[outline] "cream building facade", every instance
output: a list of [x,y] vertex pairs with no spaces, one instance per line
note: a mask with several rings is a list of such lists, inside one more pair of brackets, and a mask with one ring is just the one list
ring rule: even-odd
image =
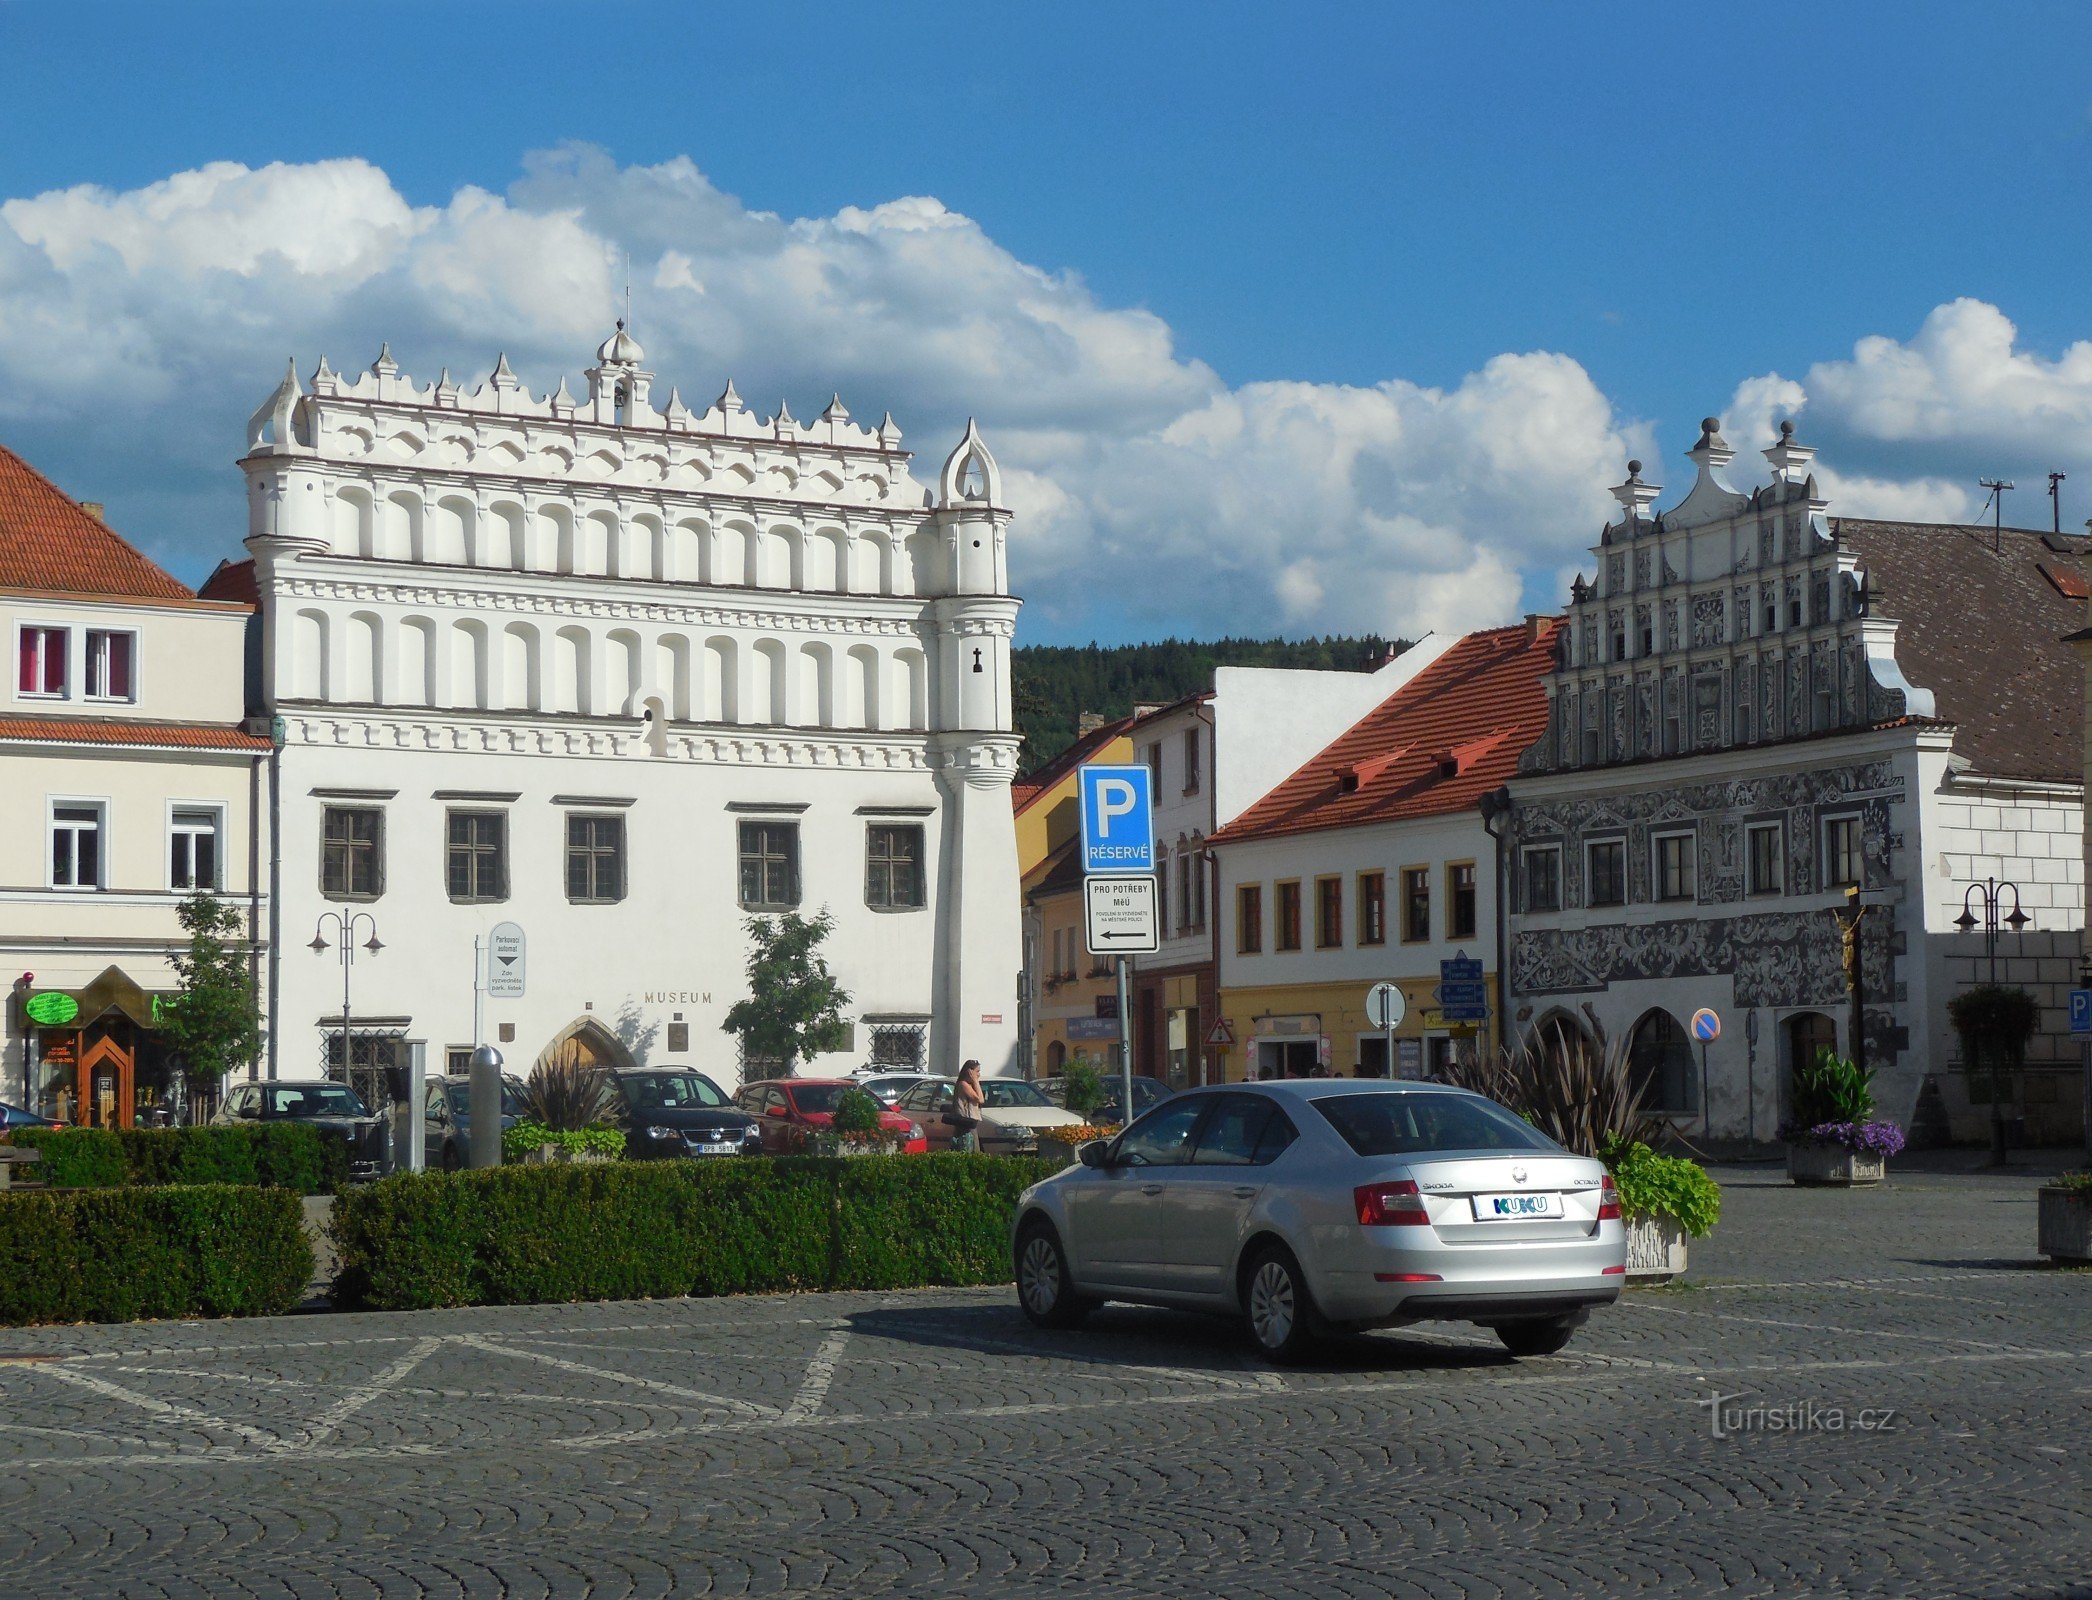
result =
[[282,725],[282,934],[290,946],[275,1003],[282,1075],[340,1063],[343,933],[350,934],[349,1025],[356,1067],[391,1064],[415,1044],[435,1071],[472,1047],[476,941],[511,923],[525,934],[523,997],[484,999],[484,1032],[517,1071],[565,1040],[606,1063],[690,1064],[730,1085],[746,1068],[720,1021],[744,989],[745,919],[792,909],[836,918],[824,953],[851,996],[852,1048],[801,1070],[843,1070],[872,1061],[953,1069],[969,1055],[1000,1072],[1014,1061],[1020,965],[1008,658],[1018,603],[1007,591],[1008,515],[994,458],[971,424],[931,488],[916,481],[892,418],[866,429],[835,401],[812,422],[754,415],[730,385],[703,413],[654,397],[639,345],[620,325],[587,371],[584,395],[532,396],[502,360],[478,388],[409,380],[386,353],[354,379],[320,365],[308,385],[293,370],[253,419],[245,460],[260,634],[258,700]]

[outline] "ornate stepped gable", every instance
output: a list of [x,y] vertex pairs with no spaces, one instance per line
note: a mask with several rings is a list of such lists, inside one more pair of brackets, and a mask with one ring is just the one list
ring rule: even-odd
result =
[[1782,423],[1780,441],[1763,452],[1774,472],[1773,482],[1746,494],[1729,484],[1724,471],[1735,456],[1710,417],[1691,453],[1699,473],[1690,494],[1668,513],[1648,514],[1661,489],[1642,480],[1638,460],[1614,492],[1625,514],[1600,532],[1595,583],[1576,578],[1549,688],[1549,733],[1525,752],[1519,770],[1529,774],[1594,767],[1771,743],[1935,713],[1932,693],[1906,681],[1895,660],[1896,623],[1873,612],[1876,597],[1855,553],[1840,544],[1808,468],[1815,451],[1794,441],[1792,423]]

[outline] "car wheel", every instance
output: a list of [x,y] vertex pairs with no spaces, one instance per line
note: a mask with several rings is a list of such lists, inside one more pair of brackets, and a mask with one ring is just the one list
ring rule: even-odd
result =
[[1075,1292],[1067,1268],[1064,1250],[1056,1231],[1045,1221],[1032,1221],[1020,1232],[1016,1252],[1016,1279],[1021,1308],[1031,1322],[1045,1328],[1068,1328],[1079,1324],[1095,1304]]
[[1272,1362],[1285,1363],[1299,1359],[1315,1341],[1317,1314],[1296,1257],[1281,1245],[1268,1245],[1250,1260],[1244,1277],[1242,1299],[1248,1332],[1261,1353]]
[[441,1162],[442,1169],[446,1172],[454,1173],[460,1171],[463,1163],[455,1144],[446,1144],[442,1155]]
[[1560,1352],[1570,1341],[1584,1318],[1577,1316],[1500,1323],[1493,1330],[1512,1357],[1524,1358],[1549,1356]]

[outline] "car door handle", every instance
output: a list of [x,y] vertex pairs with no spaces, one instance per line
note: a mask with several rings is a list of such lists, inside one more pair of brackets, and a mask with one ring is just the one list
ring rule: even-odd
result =
[[1159,1195],[1162,1191],[1162,1185],[1157,1184],[1145,1184],[1141,1186],[1141,1191],[1144,1195],[1151,1196]]
[[1253,1198],[1258,1191],[1254,1186],[1239,1186],[1232,1189],[1233,1197],[1244,1199]]

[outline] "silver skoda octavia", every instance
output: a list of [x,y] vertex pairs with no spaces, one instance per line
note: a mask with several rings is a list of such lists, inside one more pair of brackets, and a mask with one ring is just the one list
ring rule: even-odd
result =
[[1300,1080],[1197,1089],[1160,1103],[1114,1139],[1081,1146],[1079,1161],[1021,1196],[1011,1234],[1020,1304],[1038,1325],[1068,1327],[1105,1299],[1242,1314],[1257,1346],[1274,1361],[1294,1358],[1320,1332],[1394,1326],[1432,1318],[1489,1326],[1515,1356],[1559,1352],[1595,1306],[1615,1302],[1624,1280],[1625,1234],[1614,1189],[1601,1162],[1569,1153],[1497,1103],[1460,1089],[1379,1081]]

